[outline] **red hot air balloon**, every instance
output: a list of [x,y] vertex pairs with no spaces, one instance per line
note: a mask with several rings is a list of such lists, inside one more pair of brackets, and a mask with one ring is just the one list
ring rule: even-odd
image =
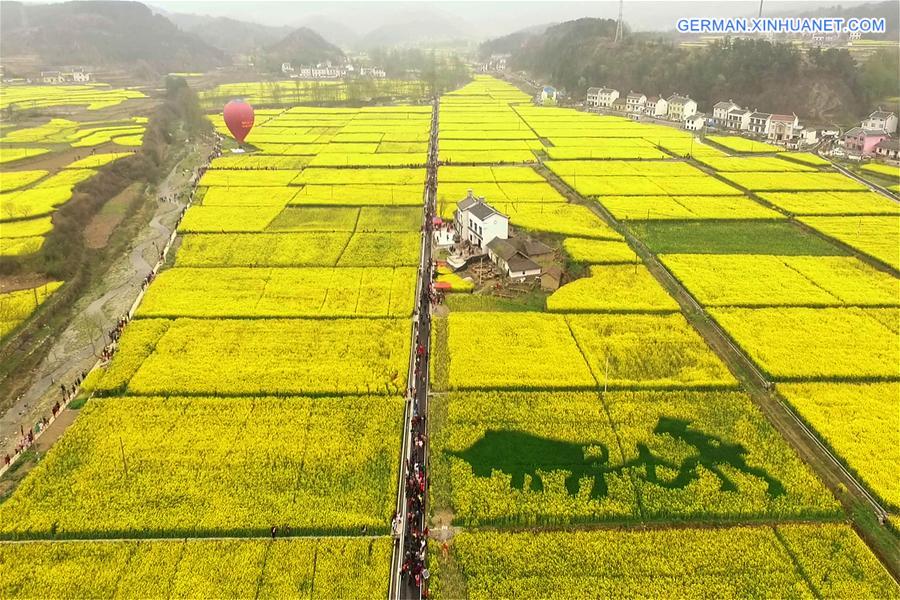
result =
[[246,137],[252,128],[254,123],[254,112],[252,106],[241,100],[231,100],[225,105],[223,113],[224,120],[229,130],[238,142],[243,142]]

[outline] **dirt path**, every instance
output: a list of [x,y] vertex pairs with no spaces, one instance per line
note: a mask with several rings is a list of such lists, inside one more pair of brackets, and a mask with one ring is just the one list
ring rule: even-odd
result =
[[[185,173],[185,165],[180,161],[158,188],[160,196],[177,196],[178,202],[159,202],[152,220],[139,234],[129,251],[117,259],[102,278],[102,284],[90,291],[76,303],[76,317],[60,335],[41,364],[30,387],[0,419],[0,456],[10,452],[16,445],[21,427],[28,428],[42,416],[49,415],[51,406],[60,398],[59,384],[70,385],[79,373],[90,370],[107,341],[107,332],[113,328],[116,320],[128,310],[140,291],[141,282],[151,270],[161,250],[165,245],[184,205],[185,194],[189,191],[192,168]],[[195,160],[209,153],[208,147],[195,145],[186,154]]]

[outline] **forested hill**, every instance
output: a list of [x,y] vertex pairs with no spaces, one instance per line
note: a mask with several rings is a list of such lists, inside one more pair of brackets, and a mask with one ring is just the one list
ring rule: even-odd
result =
[[26,4],[19,2],[2,1],[0,5],[0,54],[6,60],[19,56],[32,56],[42,65],[85,65],[97,67],[115,67],[132,69],[139,75],[174,71],[207,69],[222,64],[225,58],[223,53],[192,34],[181,31],[165,17],[155,14],[146,6],[138,2],[98,1],[83,1],[54,4]]
[[289,62],[296,66],[321,63],[328,61],[337,64],[344,60],[344,54],[342,50],[329,42],[313,30],[302,26],[292,32],[279,41],[266,47],[263,52],[263,60],[267,67],[273,70],[279,70],[282,62]]
[[771,43],[764,40],[730,39],[701,48],[682,48],[670,37],[646,34],[626,35],[623,42],[614,45],[615,21],[585,18],[552,26],[541,34],[515,34],[483,43],[480,53],[511,52],[510,66],[545,79],[577,96],[583,95],[590,85],[606,85],[622,90],[638,90],[648,95],[677,93],[688,94],[707,110],[717,101],[730,98],[743,105],[769,112],[794,113],[812,120],[853,120],[867,113],[884,96],[895,96],[900,82],[900,64],[897,48],[880,50],[860,66],[846,50],[807,51],[786,43]]
[[253,56],[261,48],[275,43],[291,33],[292,29],[286,26],[277,27],[237,20],[225,17],[218,17],[181,13],[166,14],[167,18],[184,31],[194,34],[212,46],[221,50],[227,55],[231,56],[244,54]]

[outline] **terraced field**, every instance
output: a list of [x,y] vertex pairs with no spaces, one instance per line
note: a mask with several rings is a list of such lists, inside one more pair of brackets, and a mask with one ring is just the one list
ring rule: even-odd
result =
[[[129,159],[141,145],[148,118],[145,94],[137,90],[112,88],[102,84],[60,86],[8,85],[4,83],[0,95],[0,109],[6,111],[4,125],[0,134],[0,259],[9,265],[7,272],[26,273],[34,270],[31,264],[53,231],[55,213],[74,198],[76,187],[95,178],[100,170],[109,168],[113,162]],[[32,277],[46,280],[40,285],[23,288],[17,283],[0,289],[0,339],[13,337],[46,299],[66,282],[51,280],[63,277],[57,272],[53,277]],[[72,118],[51,117],[59,111],[74,111]]]

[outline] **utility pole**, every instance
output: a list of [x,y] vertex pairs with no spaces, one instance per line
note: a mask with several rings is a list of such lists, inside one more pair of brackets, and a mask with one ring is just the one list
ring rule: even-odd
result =
[[623,34],[623,0],[619,0],[619,8],[618,15],[616,32],[615,37],[615,43],[618,44],[622,40]]
[[758,14],[758,18],[761,18],[762,14],[763,6],[763,1],[765,0],[760,0],[759,10]]

